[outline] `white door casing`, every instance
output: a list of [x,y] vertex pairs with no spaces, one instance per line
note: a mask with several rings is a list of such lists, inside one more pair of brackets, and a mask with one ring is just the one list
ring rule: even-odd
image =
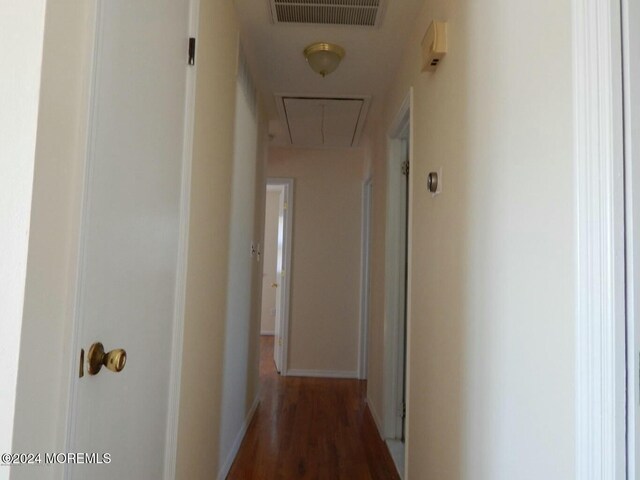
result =
[[280,292],[283,285],[284,269],[283,262],[284,226],[285,204],[286,206],[284,188],[280,190],[279,200],[277,236],[276,271],[275,282],[280,290],[276,292],[275,313],[274,344],[274,360],[278,373],[283,373],[283,362],[282,355],[284,338],[286,338],[282,328],[282,300]]
[[362,199],[362,221],[361,244],[361,279],[360,318],[360,329],[358,353],[358,378],[362,380],[367,379],[368,345],[369,309],[370,299],[370,265],[371,231],[372,195],[372,179],[369,178],[363,182]]
[[157,480],[164,477],[167,430],[174,427],[168,421],[174,345],[173,341],[181,229],[185,229],[181,217],[184,143],[189,15],[189,0],[98,1],[88,149],[75,329],[75,355],[79,360],[80,349],[87,351],[94,342],[102,342],[106,350],[124,348],[129,356],[124,370],[116,374],[104,368],[95,376],[88,375],[86,367],[83,378],[74,377],[67,451],[110,455],[110,464],[97,466],[77,465],[67,467],[68,478]]
[[622,60],[620,4],[619,0],[573,0],[574,66],[574,100],[577,233],[576,378],[576,479],[621,480],[626,478],[626,387],[625,332],[624,181],[622,89]]
[[640,473],[638,463],[640,456],[640,302],[640,234],[638,227],[640,223],[640,119],[640,4],[634,1],[622,0],[622,36],[624,91],[625,184],[626,198],[626,235],[627,299],[627,382],[628,405],[627,412],[627,437],[628,469],[627,478],[636,479]]
[[[399,439],[402,435],[402,390],[404,370],[403,360],[404,356],[401,346],[404,342],[403,319],[406,307],[408,333],[410,331],[411,263],[408,264],[407,302],[405,306],[404,283],[404,271],[405,231],[403,214],[406,202],[405,179],[401,171],[401,163],[408,157],[410,164],[412,159],[411,144],[411,121],[413,97],[413,92],[411,88],[398,111],[397,115],[389,130],[388,139],[389,145],[387,187],[387,218],[385,248],[385,326],[383,375],[384,389],[384,422],[382,435],[389,439]],[[411,255],[410,233],[411,214],[409,201],[409,238],[407,255]],[[409,426],[408,418],[405,418],[405,426]],[[405,392],[409,390],[407,381]],[[407,368],[409,363],[407,349]],[[408,413],[408,394],[406,405]]]

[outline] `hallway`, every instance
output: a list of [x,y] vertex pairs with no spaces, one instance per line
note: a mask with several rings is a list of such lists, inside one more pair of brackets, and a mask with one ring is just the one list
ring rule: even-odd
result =
[[246,435],[239,452],[227,478],[231,480],[272,479],[327,479],[363,480],[370,479],[391,480],[399,478],[387,449],[381,439],[365,402],[366,382],[355,380],[343,380],[291,377],[280,377],[275,370],[273,360],[273,336],[261,336],[260,380],[261,384],[260,404]]
[[[242,480],[261,479],[614,480],[640,478],[635,466],[640,453],[640,388],[630,389],[640,351],[640,234],[640,157],[632,139],[640,123],[627,102],[640,105],[640,94],[623,77],[640,69],[621,61],[640,44],[640,34],[623,39],[638,22],[621,15],[631,0],[479,0],[202,0],[70,1],[25,0],[1,7],[0,137],[0,366],[5,375],[0,390],[0,452],[109,453],[110,465],[55,464],[47,468],[0,465],[0,480]],[[268,209],[269,186],[279,192]]]

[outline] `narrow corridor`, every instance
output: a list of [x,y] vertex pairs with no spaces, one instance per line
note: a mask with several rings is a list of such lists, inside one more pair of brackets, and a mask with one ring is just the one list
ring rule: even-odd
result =
[[261,336],[261,393],[260,404],[227,479],[234,480],[267,479],[394,480],[399,478],[387,449],[378,433],[373,419],[365,402],[366,382],[357,380],[282,377],[277,374],[273,361],[273,336]]

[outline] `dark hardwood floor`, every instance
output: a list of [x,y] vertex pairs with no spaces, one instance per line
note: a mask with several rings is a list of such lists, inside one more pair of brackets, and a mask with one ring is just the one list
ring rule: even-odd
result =
[[273,359],[273,337],[263,336],[261,340],[261,395],[260,404],[238,453],[227,479],[236,480],[266,479],[368,480],[394,480],[399,478],[388,450],[380,437],[365,401],[366,381],[352,380],[280,377],[275,370]]

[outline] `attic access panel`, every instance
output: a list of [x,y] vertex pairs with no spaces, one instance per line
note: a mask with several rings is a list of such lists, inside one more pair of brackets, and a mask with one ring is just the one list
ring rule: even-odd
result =
[[385,5],[387,0],[269,0],[274,23],[314,24],[325,25],[336,25],[370,27],[380,27]]
[[348,148],[358,146],[359,141],[366,117],[369,99],[364,97],[356,98],[338,98],[292,97],[283,96],[279,99],[281,103],[281,111],[291,144],[295,146],[323,148]]

